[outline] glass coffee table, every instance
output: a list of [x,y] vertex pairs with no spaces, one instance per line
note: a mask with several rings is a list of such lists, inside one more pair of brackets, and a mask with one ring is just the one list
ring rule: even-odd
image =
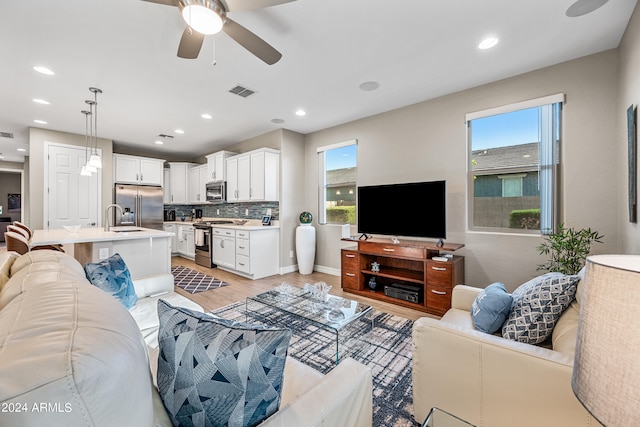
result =
[[311,293],[299,288],[292,288],[289,293],[283,294],[274,289],[266,292],[246,298],[246,308],[247,322],[250,313],[254,318],[261,318],[260,312],[267,308],[274,310],[278,314],[261,319],[264,323],[274,323],[285,326],[293,320],[301,320],[329,333],[332,340],[331,346],[335,348],[331,353],[331,358],[335,357],[335,365],[348,356],[352,356],[366,349],[369,344],[368,338],[373,328],[373,311],[371,306],[344,298],[328,295],[326,301],[321,301],[312,297]]

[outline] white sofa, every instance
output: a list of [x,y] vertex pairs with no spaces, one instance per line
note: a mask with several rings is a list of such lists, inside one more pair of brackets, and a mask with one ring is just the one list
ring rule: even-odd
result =
[[[87,282],[82,266],[68,254],[44,250],[31,252],[20,256],[14,253],[0,253],[0,425],[16,427],[29,426],[114,426],[122,427],[172,426],[153,381],[157,360],[157,299],[162,298],[173,304],[201,310],[200,306],[173,292],[173,277],[162,276],[133,280],[139,300],[129,313],[119,301]],[[370,369],[351,359],[347,359],[325,376],[290,357],[286,362],[281,408],[260,426],[372,426],[372,382]]]
[[452,308],[439,320],[424,317],[417,320],[413,327],[413,391],[415,419],[423,422],[431,407],[437,407],[453,414],[478,427],[547,426],[578,427],[601,426],[584,408],[575,397],[571,388],[571,381],[581,292],[579,284],[575,300],[563,313],[553,331],[551,348],[525,344],[475,330],[470,312],[471,305],[482,289],[458,284],[452,292]]

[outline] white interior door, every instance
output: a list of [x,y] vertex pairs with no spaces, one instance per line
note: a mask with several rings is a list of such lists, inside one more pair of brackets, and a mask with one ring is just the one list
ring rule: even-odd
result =
[[85,147],[49,144],[47,150],[48,159],[47,163],[48,169],[45,186],[49,190],[45,195],[46,203],[45,208],[47,212],[44,227],[51,229],[62,228],[63,225],[81,225],[83,228],[99,226],[99,205],[101,198],[101,170],[89,176],[80,176],[80,171],[86,160]]

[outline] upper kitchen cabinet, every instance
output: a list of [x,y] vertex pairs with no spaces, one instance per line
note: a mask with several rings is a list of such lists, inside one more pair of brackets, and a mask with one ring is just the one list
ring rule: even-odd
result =
[[164,160],[159,159],[142,157],[119,154],[113,154],[113,165],[114,169],[113,174],[115,183],[150,185],[154,185],[163,186],[163,172]]
[[279,201],[279,162],[280,152],[277,150],[263,148],[238,155],[227,159],[227,202],[262,201]]
[[207,164],[200,165],[191,167],[189,171],[189,203],[194,204],[199,204],[206,203],[206,183],[211,181],[208,177],[208,169]]
[[198,166],[197,164],[184,162],[169,162],[169,176],[171,196],[169,203],[176,204],[189,204],[189,177],[190,169],[194,166]]
[[226,181],[226,167],[227,163],[226,161],[228,157],[235,156],[237,153],[226,151],[221,151],[206,156],[207,159],[206,178],[205,184],[212,181]]

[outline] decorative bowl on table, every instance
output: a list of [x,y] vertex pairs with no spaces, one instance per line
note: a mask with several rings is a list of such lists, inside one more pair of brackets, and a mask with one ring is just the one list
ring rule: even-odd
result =
[[81,227],[81,225],[63,225],[63,228],[69,232],[74,233],[78,232],[78,231]]
[[240,219],[242,220],[233,220],[234,224],[239,225],[244,225],[249,220]]

